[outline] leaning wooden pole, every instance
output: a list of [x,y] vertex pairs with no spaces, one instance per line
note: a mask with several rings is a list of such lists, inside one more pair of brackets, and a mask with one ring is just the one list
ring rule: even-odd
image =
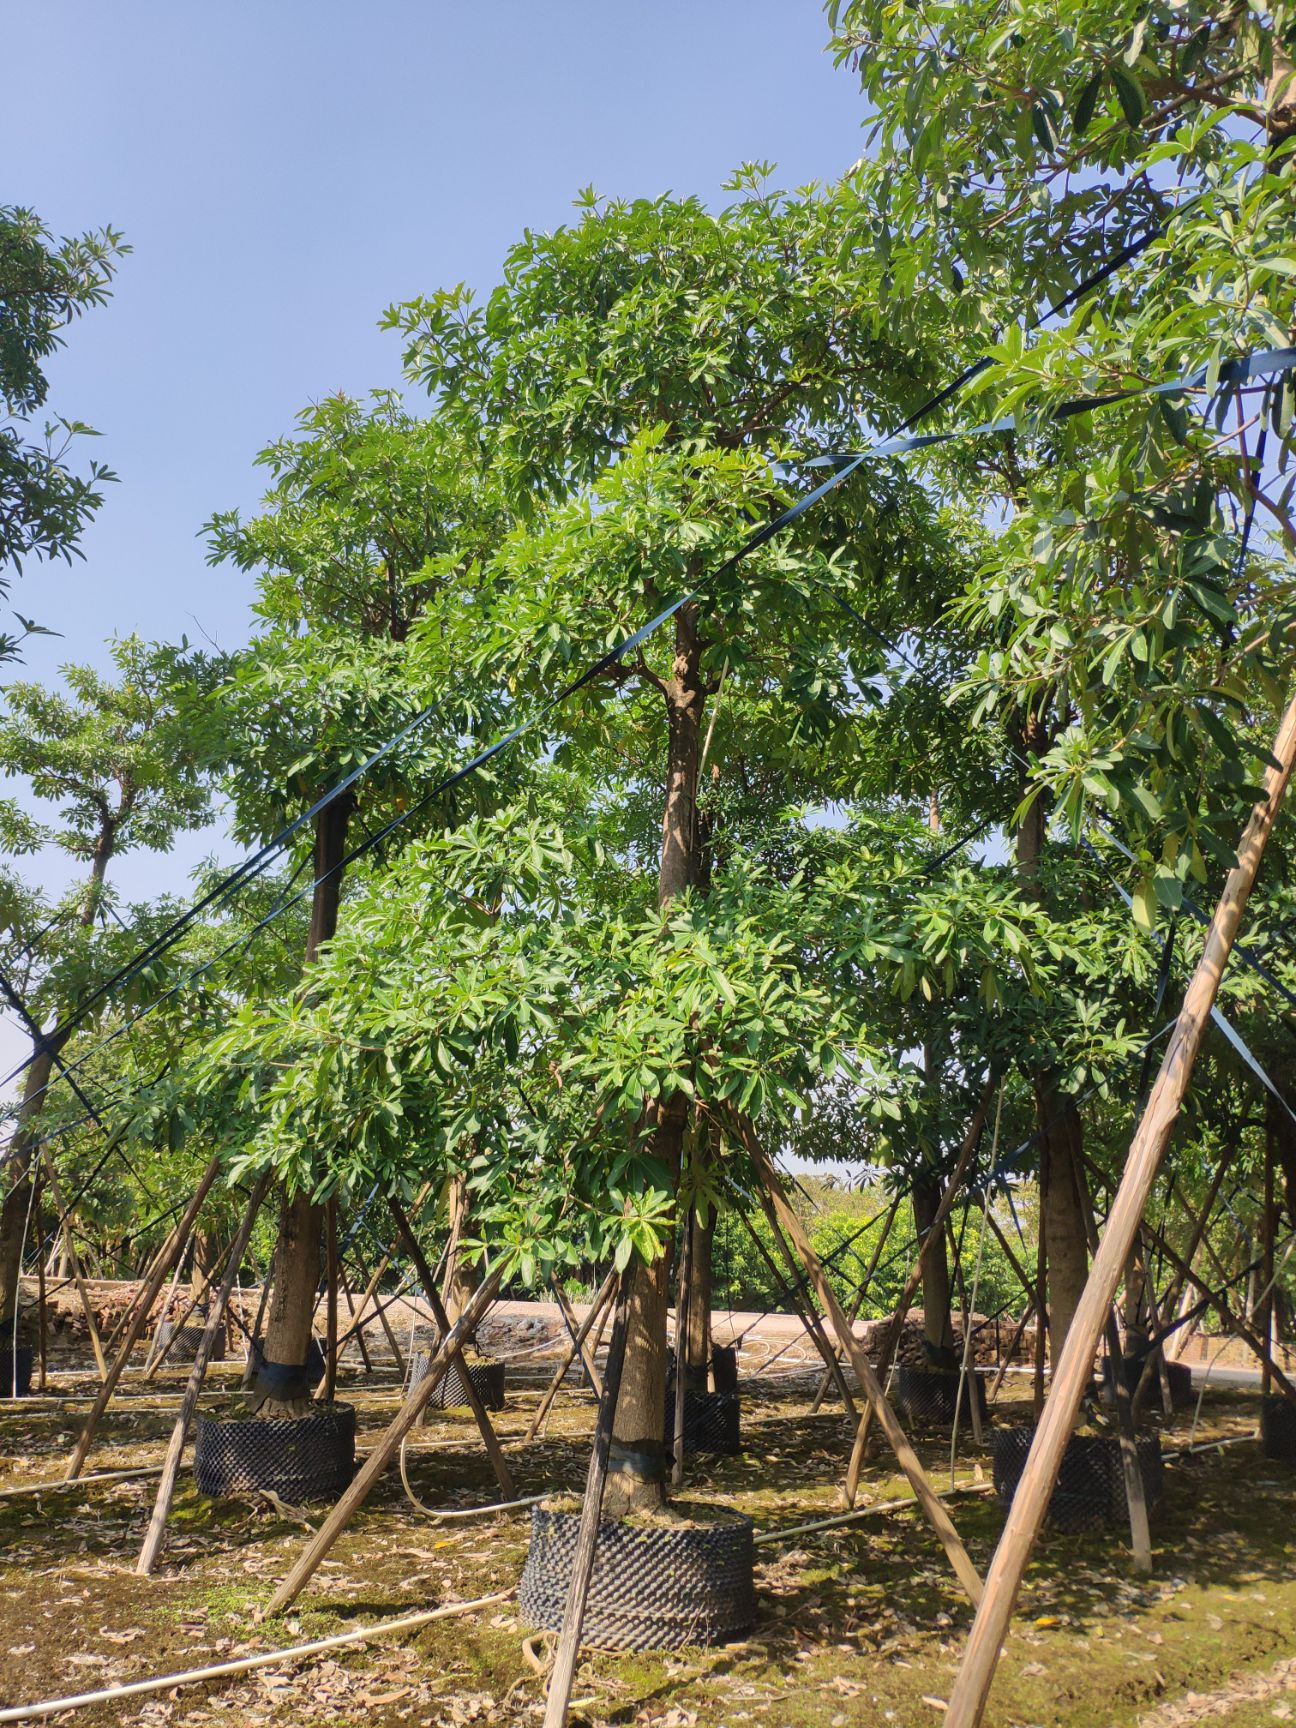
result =
[[[460,1351],[457,1346],[451,1359],[457,1362],[463,1389],[503,1496],[506,1500],[516,1498],[516,1486],[487,1411]],[[418,1242],[409,1219],[395,1198],[389,1198],[388,1204],[405,1248],[416,1268],[436,1324],[444,1341],[451,1333],[451,1325],[437,1286],[435,1275]]]
[[267,1613],[278,1613],[296,1599],[351,1520],[398,1450],[401,1442],[417,1422],[458,1351],[474,1331],[494,1299],[511,1261],[501,1254],[463,1310],[455,1324],[440,1341],[426,1376],[412,1388],[396,1417],[376,1443],[353,1480],[323,1524],[307,1544],[268,1606]]
[[181,1218],[174,1229],[168,1247],[157,1259],[92,1409],[68,1467],[65,1480],[72,1481],[79,1475],[90,1450],[97,1427],[110,1400],[135,1344],[147,1321],[154,1301],[176,1259],[182,1252],[198,1215],[210,1189],[220,1172],[221,1164],[219,1158],[213,1158],[207,1167]]
[[272,1174],[268,1169],[258,1179],[232,1246],[221,1287],[209,1313],[172,1432],[151,1516],[135,1569],[139,1576],[151,1575],[161,1549],[168,1515],[185,1444],[220,1329],[225,1326],[225,1312],[249,1240]]
[[1272,751],[1276,763],[1265,770],[1264,797],[1251,814],[1239,844],[1237,864],[1228,876],[1166,1052],[1137,1129],[1090,1273],[1053,1376],[1052,1385],[987,1581],[949,1704],[945,1728],[976,1728],[980,1724],[1023,1576],[1040,1529],[1091,1371],[1096,1348],[1177,1119],[1231,951],[1296,759],[1296,702],[1293,698],[1285,711]]
[[[857,1286],[848,1311],[848,1320],[853,1327],[865,1302],[882,1255],[903,1199],[903,1194],[897,1194],[886,1215],[882,1230],[872,1252],[861,1283]],[[811,1406],[811,1414],[816,1413],[821,1407],[833,1380],[829,1370],[825,1368],[817,1387]]]
[[[566,1353],[556,1368],[531,1420],[524,1438],[528,1443],[535,1438],[572,1363],[576,1359],[578,1346],[574,1343],[568,1345]],[[599,1316],[604,1315],[608,1304],[613,1301],[617,1277],[616,1272],[609,1272],[578,1330],[578,1340],[581,1345],[593,1328]],[[590,1352],[592,1361],[596,1356],[602,1325],[600,1320],[599,1333],[595,1335]]]
[[[993,1079],[984,1090],[963,1142],[953,1171],[943,1191],[927,1234],[920,1240],[915,1263],[905,1284],[880,1348],[876,1373],[880,1384],[885,1386],[893,1358],[900,1341],[911,1303],[921,1281],[926,1258],[937,1241],[943,1241],[944,1225],[980,1140],[996,1085]],[[846,1506],[854,1507],[874,1410],[871,1404],[864,1412],[858,1426],[848,1467],[844,1493]]]
[[50,1196],[57,1212],[62,1218],[66,1248],[101,1381],[107,1381],[108,1365],[88,1290],[74,1242],[70,1214],[64,1207],[50,1151],[46,1146],[42,1152]]
[[[615,1318],[604,1377],[564,1615],[548,1689],[543,1728],[565,1728],[597,1544],[617,1403],[625,1356],[628,1330],[631,1275],[621,1275],[615,1306]],[[677,1372],[682,1367],[677,1354]]]
[[923,1510],[943,1546],[953,1569],[974,1605],[981,1601],[982,1582],[942,1501],[936,1493],[885,1394],[863,1346],[853,1330],[801,1222],[792,1207],[747,1118],[734,1117],[736,1129],[773,1208],[796,1251],[815,1292],[858,1379],[860,1386]]

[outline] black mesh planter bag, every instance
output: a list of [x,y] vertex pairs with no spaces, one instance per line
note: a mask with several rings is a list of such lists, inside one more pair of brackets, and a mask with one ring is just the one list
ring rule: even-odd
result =
[[[755,1621],[752,1520],[732,1513],[721,1519],[678,1526],[606,1521],[600,1524],[582,1636],[583,1643],[607,1649],[643,1650],[717,1644],[745,1634]],[[519,1604],[523,1619],[536,1628],[557,1630],[562,1624],[580,1520],[579,1514],[534,1508],[531,1541],[520,1585]],[[675,1502],[674,1509],[687,1517],[692,1509],[686,1502]]]
[[200,1413],[197,1422],[194,1467],[199,1492],[213,1496],[232,1496],[266,1489],[292,1505],[336,1498],[350,1482],[354,1472],[356,1419],[354,1406],[340,1403],[321,1405],[305,1416],[294,1418],[220,1418]]
[[31,1348],[19,1345],[16,1355],[16,1377],[15,1372],[15,1359],[11,1344],[0,1348],[0,1398],[9,1398],[15,1395],[15,1387],[18,1396],[30,1395],[33,1366],[33,1352]]
[[[1056,1530],[1068,1533],[1127,1525],[1129,1513],[1118,1437],[1076,1435],[1069,1440],[1048,1509],[1047,1522]],[[1012,1504],[1036,1430],[1029,1426],[995,1429],[992,1435],[993,1480],[996,1493],[1006,1511]],[[1163,1487],[1163,1465],[1159,1435],[1139,1437],[1137,1453],[1149,1513],[1160,1503]]]
[[917,1426],[952,1426],[956,1402],[960,1404],[959,1415],[960,1429],[970,1430],[972,1399],[976,1400],[977,1411],[982,1422],[989,1422],[984,1381],[972,1371],[967,1374],[959,1400],[959,1370],[908,1367],[903,1365],[897,1371],[895,1403],[910,1425]]
[[1296,1463],[1296,1409],[1283,1395],[1267,1396],[1262,1400],[1260,1425],[1263,1456],[1269,1459]]
[[712,1354],[712,1373],[713,1383],[717,1392],[736,1392],[738,1388],[738,1352],[734,1346],[714,1346]]
[[[464,1364],[461,1359],[452,1362],[431,1396],[427,1409],[453,1409],[467,1407],[469,1402],[465,1384],[464,1368],[484,1407],[492,1412],[505,1408],[506,1363],[501,1359],[484,1358]],[[427,1375],[437,1348],[436,1340],[418,1340],[411,1358],[411,1388],[419,1384]]]
[[[741,1451],[740,1414],[740,1395],[735,1391],[711,1391],[685,1387],[684,1448],[686,1454],[735,1455]],[[663,1435],[668,1455],[673,1455],[675,1408],[675,1381],[672,1374],[667,1380],[664,1430]]]
[[[205,1320],[191,1315],[185,1324],[179,1326],[174,1320],[164,1320],[158,1323],[155,1334],[155,1354],[160,1354],[174,1336],[166,1357],[166,1364],[194,1361],[205,1331]],[[210,1360],[224,1360],[226,1353],[226,1329],[223,1324],[218,1330]]]
[[[1191,1367],[1178,1362],[1166,1361],[1172,1409],[1179,1410],[1190,1406],[1194,1398]],[[1126,1386],[1132,1397],[1140,1382],[1148,1353],[1140,1351],[1127,1354],[1122,1357],[1122,1366]],[[1151,1369],[1149,1385],[1141,1406],[1143,1410],[1161,1406],[1160,1374],[1158,1368]],[[1111,1372],[1109,1363],[1104,1363],[1105,1380],[1110,1384]]]

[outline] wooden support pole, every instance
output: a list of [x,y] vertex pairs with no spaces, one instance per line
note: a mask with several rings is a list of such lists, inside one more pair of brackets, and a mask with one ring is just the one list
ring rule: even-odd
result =
[[39,1169],[36,1176],[35,1199],[35,1209],[37,1221],[37,1235],[42,1247],[37,1256],[38,1304],[38,1390],[44,1393],[47,1383],[47,1324],[46,1301],[46,1256],[42,1249],[44,1245],[40,1227],[42,1196],[42,1185]]
[[984,1599],[976,1616],[949,1703],[945,1728],[979,1728],[1026,1565],[1034,1547],[1091,1372],[1095,1350],[1176,1122],[1241,920],[1296,760],[1296,702],[1286,707],[1265,775],[1263,800],[1254,809],[1239,843],[1237,864],[1228,876],[1159,1071],[1132,1142],[1089,1276],[1054,1372],[1051,1393],[1043,1413],[988,1576]]
[[[165,1317],[172,1303],[181,1276],[183,1264],[183,1255],[176,1262],[174,1271],[160,1310],[160,1316]],[[147,1350],[144,1368],[144,1379],[151,1379],[159,1364],[158,1355],[157,1333],[155,1329]]]
[[64,1206],[50,1152],[47,1146],[41,1149],[50,1195],[57,1213],[62,1217],[65,1245],[83,1310],[100,1380],[107,1381],[108,1367],[101,1338],[73,1239],[70,1218]]
[[[878,1381],[884,1386],[915,1294],[922,1279],[925,1260],[935,1244],[943,1241],[944,1225],[978,1146],[997,1082],[992,1079],[985,1087],[961,1146],[955,1167],[942,1193],[929,1230],[918,1246],[918,1253],[881,1345],[876,1372]],[[872,1411],[870,1406],[865,1411],[858,1430],[848,1473],[846,1495],[848,1505],[853,1505],[871,1425]]]
[[767,1159],[748,1118],[735,1117],[737,1131],[775,1212],[787,1233],[849,1359],[871,1408],[876,1411],[879,1424],[963,1587],[974,1604],[981,1601],[982,1583],[939,1495],[935,1491],[883,1391],[864,1348],[852,1330],[799,1218],[789,1203],[774,1168]]
[[296,1599],[360,1507],[397,1452],[404,1437],[412,1430],[465,1340],[470,1337],[492,1303],[510,1261],[501,1254],[470,1299],[455,1324],[440,1341],[426,1376],[412,1387],[396,1417],[372,1449],[353,1480],[317,1532],[311,1537],[268,1606],[268,1614],[280,1613]]
[[323,1402],[332,1404],[336,1391],[337,1369],[338,1313],[338,1254],[336,1197],[330,1197],[326,1204],[325,1219],[326,1249],[326,1313],[325,1368],[320,1396]]
[[543,1728],[565,1728],[599,1533],[617,1400],[619,1393],[627,1342],[631,1280],[629,1273],[620,1276],[615,1307],[616,1311],[590,1459],[563,1620],[547,1694]]
[[[1141,1574],[1151,1574],[1153,1566],[1146,1495],[1137,1453],[1137,1439],[1132,1400],[1125,1378],[1121,1335],[1114,1301],[1108,1311],[1104,1329],[1118,1421],[1118,1439],[1127,1504],[1134,1568]],[[1077,1161],[1073,1166],[1077,1194],[1091,1257],[1097,1254],[1099,1240],[1092,1200],[1081,1163]]]
[[208,1316],[169,1443],[153,1509],[135,1569],[139,1576],[150,1576],[160,1552],[183,1451],[219,1330],[225,1323],[225,1311],[258,1213],[271,1178],[271,1172],[267,1169],[258,1179],[231,1249],[222,1283]]
[[[459,1348],[456,1343],[450,1359],[457,1363],[467,1399],[504,1498],[508,1500],[517,1497],[513,1478],[490,1419]],[[443,1342],[451,1335],[452,1329],[438,1289],[434,1272],[428,1263],[407,1216],[394,1198],[389,1198],[388,1205],[400,1233],[403,1244],[417,1270],[436,1324],[440,1330]]]
[[168,1248],[156,1261],[116,1355],[89,1415],[67,1470],[65,1481],[74,1480],[80,1473],[93,1442],[94,1434],[164,1281],[188,1240],[192,1228],[210,1189],[220,1172],[220,1160],[214,1157],[207,1167],[181,1218],[173,1230]]
[[688,1381],[687,1346],[689,1327],[689,1304],[692,1263],[693,1213],[691,1205],[686,1209],[681,1241],[677,1281],[675,1336],[675,1380],[672,1419],[672,1452],[671,1485],[677,1488],[683,1485],[685,1460],[685,1439]]
[[1007,1349],[999,1363],[994,1381],[989,1389],[987,1397],[990,1404],[994,1402],[1001,1387],[1013,1355],[1027,1324],[1036,1307],[1035,1297],[1030,1296],[1015,1327]]
[[[525,1441],[529,1442],[535,1438],[570,1366],[577,1356],[577,1346],[573,1343],[555,1371],[538,1405],[526,1432]],[[610,1272],[596,1295],[584,1320],[578,1330],[578,1338],[582,1341],[589,1335],[597,1316],[605,1312],[608,1304],[612,1301],[617,1281],[616,1272]],[[597,1337],[591,1350],[591,1359],[597,1352]]]
[[551,1275],[550,1281],[559,1311],[573,1348],[573,1355],[579,1353],[582,1364],[596,1398],[602,1398],[602,1380],[586,1342],[586,1333],[580,1329],[569,1301],[556,1273]]
[[[346,1270],[344,1261],[340,1261],[338,1269],[343,1293],[346,1297],[348,1324],[354,1316],[355,1308],[354,1296]],[[362,1328],[354,1335],[358,1345],[364,1370],[367,1375],[372,1375],[374,1370]],[[390,1342],[394,1344],[394,1337],[386,1320],[385,1312],[380,1308],[379,1317],[384,1321]],[[337,1345],[336,1350],[339,1355],[343,1346]],[[348,1330],[348,1342],[351,1335]]]
[[1265,1348],[1265,1360],[1261,1372],[1261,1393],[1263,1398],[1270,1394],[1272,1382],[1272,1355],[1274,1339],[1274,1253],[1276,1214],[1275,1208],[1274,1153],[1272,1134],[1265,1133],[1265,1153],[1262,1240],[1263,1261],[1261,1271],[1264,1293],[1259,1333]]
[[786,1284],[754,1225],[744,1212],[740,1214],[761,1258],[774,1281],[776,1290],[784,1294],[824,1361],[826,1370],[832,1377],[851,1420],[857,1422],[859,1416],[836,1351],[831,1346],[801,1284],[803,1280],[799,1265],[783,1240],[767,1198],[763,1193],[759,1196],[763,1212],[770,1223],[774,1241],[788,1262],[792,1275],[790,1284]]
[[[848,1313],[848,1320],[853,1328],[867,1295],[903,1199],[903,1195],[897,1194],[886,1215],[882,1230],[866,1267],[863,1279],[854,1293]],[[811,1407],[812,1415],[820,1409],[832,1380],[831,1372],[826,1368],[820,1379]]]
[[1038,1189],[1039,1201],[1037,1228],[1036,1305],[1036,1333],[1033,1357],[1032,1396],[1035,1419],[1037,1423],[1043,1411],[1044,1399],[1045,1354],[1049,1333],[1049,1317],[1047,1275],[1047,1238],[1042,1186]]

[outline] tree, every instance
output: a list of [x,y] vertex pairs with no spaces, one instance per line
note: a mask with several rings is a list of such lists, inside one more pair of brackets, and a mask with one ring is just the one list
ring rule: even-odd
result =
[[[28,430],[31,417],[44,407],[49,393],[45,365],[63,344],[67,327],[88,308],[105,303],[119,261],[131,250],[111,227],[57,241],[32,210],[0,205],[0,591],[7,591],[11,574],[29,557],[72,559],[82,533],[102,502],[102,485],[116,478],[108,468],[93,460],[85,473],[76,473],[67,460],[74,441],[93,433],[83,422],[58,417],[45,426],[43,439],[37,443]],[[21,638],[0,635],[0,658],[13,657]],[[25,634],[39,628],[20,618]]]
[[53,909],[39,896],[22,907],[20,935],[31,964],[24,979],[27,1008],[37,1025],[6,1160],[11,1179],[0,1212],[0,1319],[12,1319],[16,1306],[23,1234],[30,1198],[33,1162],[41,1144],[38,1126],[57,1078],[54,1064],[81,1018],[77,1011],[81,994],[105,976],[95,942],[97,924],[109,911],[106,877],[112,860],[138,848],[167,850],[178,831],[203,825],[209,817],[208,792],[180,717],[175,694],[183,676],[183,651],[148,645],[133,637],[113,643],[114,680],[84,666],[63,667],[66,693],[26,682],[9,685],[0,726],[0,766],[9,777],[21,778],[37,801],[58,807],[56,819],[43,822],[12,800],[0,807],[6,850],[26,854],[51,845],[85,869],[84,879]]
[[[1211,385],[1228,358],[1289,342],[1296,311],[1288,254],[1293,202],[1290,6],[1255,12],[1224,3],[1015,6],[1009,18],[991,3],[899,9],[857,0],[827,7],[839,59],[855,64],[874,112],[870,151],[854,176],[856,232],[872,234],[884,259],[883,302],[935,296],[964,337],[984,345],[991,362],[968,384],[966,413],[1015,416],[1015,434],[953,446],[932,464],[940,482],[1003,523],[952,615],[968,647],[961,687],[977,721],[1000,729],[1018,794],[1016,850],[1023,884],[1044,897],[1075,882],[1047,862],[1064,824],[1074,840],[1096,820],[1115,828],[1136,856],[1135,917],[1147,929],[1229,861],[1251,792],[1268,709],[1291,681],[1292,582],[1265,540],[1295,544],[1284,491],[1293,395],[1289,378],[1224,390],[1198,420],[1195,398],[1147,395],[1145,388],[1207,366]],[[1086,1277],[1081,1116],[1059,1070],[1041,1058],[1033,1062],[1055,1352]],[[1024,318],[1110,261],[1112,271],[1027,343]],[[1063,400],[1107,393],[1118,399],[1107,409],[1061,421],[1050,416]]]
[[[439,423],[416,420],[387,392],[366,405],[337,395],[302,413],[298,436],[271,444],[258,459],[274,476],[261,513],[247,524],[228,513],[210,522],[211,557],[258,572],[262,631],[215,687],[209,702],[209,760],[222,762],[239,838],[264,841],[310,807],[398,732],[409,733],[402,746],[313,816],[311,834],[311,918],[306,938],[301,989],[336,931],[351,837],[366,819],[380,826],[407,809],[444,766],[449,748],[484,722],[471,686],[455,679],[446,658],[427,651],[413,662],[406,645],[413,621],[432,613],[431,642],[451,610],[468,602],[472,567],[498,534],[499,510],[472,445]],[[320,1270],[323,1211],[304,1172],[283,1186],[264,1347],[267,1361],[294,1370],[307,1362]],[[301,1379],[298,1394],[261,1401],[267,1415],[302,1412],[309,1388]],[[469,803],[489,795],[487,778],[464,788]],[[431,702],[437,712],[418,725],[416,715]],[[443,820],[458,800],[450,798],[436,812]]]

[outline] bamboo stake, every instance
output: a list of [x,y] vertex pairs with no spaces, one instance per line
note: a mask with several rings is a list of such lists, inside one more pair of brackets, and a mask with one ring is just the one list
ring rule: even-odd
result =
[[852,1365],[870,1407],[877,1412],[879,1423],[962,1585],[974,1604],[981,1601],[982,1584],[945,1507],[936,1493],[884,1393],[863,1346],[853,1332],[799,1218],[788,1201],[773,1166],[769,1163],[747,1118],[736,1117],[737,1130],[773,1206],[796,1251]]
[[[1125,1378],[1121,1339],[1114,1300],[1108,1310],[1104,1329],[1117,1412],[1119,1446],[1127,1504],[1134,1568],[1141,1574],[1151,1574],[1153,1567],[1149,1522],[1145,1491],[1137,1450],[1137,1437],[1131,1397]],[[1097,1254],[1099,1240],[1093,1204],[1081,1163],[1073,1163],[1074,1180],[1091,1257]]]
[[516,1592],[507,1589],[470,1601],[456,1602],[402,1617],[384,1624],[353,1629],[318,1640],[189,1670],[114,1685],[96,1691],[0,1710],[0,1724],[33,1720],[125,1698],[241,1675],[263,1667],[278,1666],[396,1632],[412,1631],[437,1620],[461,1616],[511,1599]]
[[602,1381],[590,1351],[585,1341],[586,1334],[579,1329],[574,1313],[558,1278],[556,1272],[550,1276],[550,1283],[566,1329],[575,1351],[579,1352],[582,1364],[596,1398],[602,1398]]
[[[880,1236],[866,1268],[863,1280],[854,1294],[848,1314],[848,1320],[853,1328],[865,1300],[902,1202],[903,1195],[897,1194],[886,1216]],[[821,1407],[832,1379],[830,1372],[826,1368],[817,1387],[811,1406],[811,1413],[815,1415]]]
[[[577,1354],[575,1346],[571,1346],[554,1373],[537,1407],[525,1436],[526,1443],[532,1441],[538,1432],[569,1368]],[[609,1272],[593,1301],[585,1319],[579,1329],[579,1336],[582,1341],[589,1335],[597,1316],[604,1314],[612,1301],[617,1279],[616,1272]],[[590,1354],[592,1356],[597,1352],[597,1336]]]
[[[941,1240],[944,1224],[965,1174],[978,1145],[995,1087],[993,1079],[985,1088],[961,1147],[955,1167],[943,1191],[928,1232],[919,1244],[915,1263],[905,1284],[880,1348],[876,1376],[880,1385],[884,1385],[915,1293],[922,1278],[925,1260],[935,1242]],[[847,1473],[844,1493],[847,1506],[854,1506],[871,1426],[872,1405],[866,1408],[858,1426]]]
[[1207,933],[1204,949],[1185,993],[1180,1013],[1133,1141],[1086,1285],[1054,1373],[1052,1388],[987,1579],[987,1585],[951,1695],[945,1728],[976,1728],[981,1721],[1024,1572],[1035,1543],[1092,1367],[1096,1346],[1178,1116],[1232,947],[1296,758],[1296,703],[1293,699],[1285,710],[1272,753],[1278,765],[1265,768],[1265,796],[1253,811],[1239,844],[1237,866],[1230,872]]
[[[47,1383],[47,1325],[46,1302],[46,1257],[43,1251],[38,1250],[37,1260],[38,1302],[38,1391],[44,1393]],[[36,1181],[35,1199],[38,1241],[41,1237],[40,1223],[42,1199],[40,1173],[38,1169]]]
[[1003,1355],[998,1367],[995,1378],[988,1392],[988,1402],[993,1404],[1001,1387],[1014,1353],[1031,1315],[1035,1312],[1036,1304],[1035,1298],[1030,1296],[1015,1327],[1007,1349]]
[[543,1728],[565,1728],[598,1538],[615,1414],[626,1350],[631,1276],[624,1273],[619,1280],[614,1323],[603,1383],[563,1621],[547,1694]]
[[764,1214],[770,1223],[776,1245],[789,1263],[792,1273],[791,1282],[786,1285],[759,1234],[744,1211],[740,1215],[763,1261],[775,1282],[775,1288],[787,1298],[825,1363],[826,1371],[832,1376],[851,1420],[858,1423],[859,1416],[836,1351],[830,1345],[817,1316],[801,1287],[802,1275],[795,1258],[789,1256],[787,1246],[777,1228],[777,1221],[769,1206],[767,1197],[762,1193],[759,1197]]
[[[457,1363],[467,1399],[504,1498],[508,1500],[516,1497],[516,1486],[490,1419],[459,1348],[455,1347],[452,1358]],[[451,1325],[436,1284],[435,1276],[414,1234],[409,1220],[397,1201],[390,1197],[388,1204],[407,1252],[415,1264],[436,1324],[445,1340],[451,1332]]]
[[314,1536],[309,1540],[268,1606],[268,1614],[279,1613],[296,1599],[350,1521],[396,1453],[404,1436],[414,1427],[465,1339],[470,1337],[494,1299],[509,1262],[505,1256],[500,1256],[464,1309],[454,1327],[441,1339],[426,1376],[412,1388],[399,1412],[369,1454],[350,1485]]
[[[355,1311],[354,1296],[343,1260],[339,1262],[339,1274],[343,1293],[346,1297],[348,1324],[353,1319]],[[374,1369],[362,1328],[355,1336],[359,1349],[365,1374],[372,1376]],[[395,1342],[388,1323],[386,1327],[389,1342]],[[403,1376],[403,1365],[398,1355],[397,1360]],[[385,1315],[380,1308],[379,1317],[385,1321]],[[344,1346],[338,1345],[335,1351],[339,1353]]]
[[69,1464],[65,1480],[72,1481],[79,1475],[93,1442],[94,1434],[143,1327],[162,1284],[188,1239],[190,1232],[209,1191],[220,1171],[220,1160],[214,1157],[207,1167],[181,1218],[173,1230],[169,1251],[160,1255],[140,1296],[140,1300],[93,1407]]
[[50,1194],[57,1212],[63,1219],[64,1239],[76,1286],[85,1317],[100,1379],[105,1382],[108,1372],[108,1367],[99,1331],[73,1239],[69,1218],[61,1197],[52,1158],[46,1146],[42,1153]]
[[[160,1316],[164,1318],[169,1310],[181,1277],[183,1257],[177,1259],[174,1271],[160,1310]],[[151,1379],[156,1370],[155,1365],[160,1366],[158,1355],[157,1333],[156,1328],[147,1349],[144,1367],[144,1379]]]
[[153,1509],[135,1569],[137,1576],[151,1576],[162,1546],[167,1518],[179,1470],[182,1454],[220,1327],[224,1325],[225,1310],[259,1210],[270,1181],[271,1171],[265,1170],[258,1179],[231,1249],[221,1286],[210,1312],[199,1344],[169,1443]]
[[337,1238],[337,1210],[335,1197],[330,1197],[326,1205],[326,1276],[327,1280],[326,1311],[325,1365],[321,1391],[322,1402],[333,1403],[336,1386],[337,1369],[338,1265]]
[[680,1250],[677,1284],[675,1336],[675,1380],[672,1419],[673,1452],[670,1484],[677,1488],[683,1485],[688,1378],[687,1349],[693,1237],[693,1215],[691,1206],[686,1210]]

